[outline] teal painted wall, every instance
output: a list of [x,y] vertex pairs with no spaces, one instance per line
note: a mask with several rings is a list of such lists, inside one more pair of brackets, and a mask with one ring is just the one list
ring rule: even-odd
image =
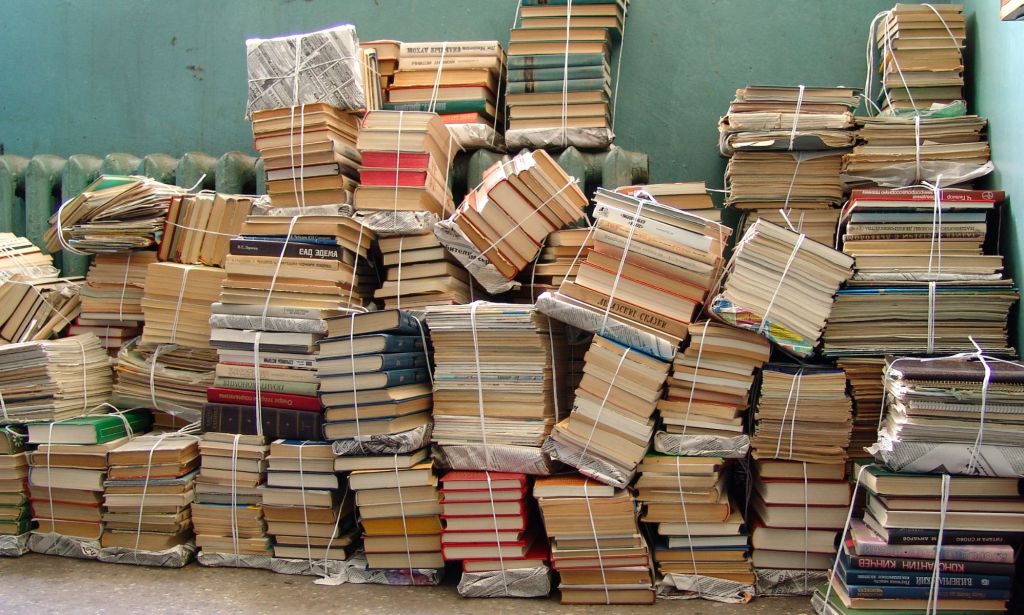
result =
[[[1024,22],[1003,22],[999,20],[997,0],[966,0],[965,7],[968,19],[967,79],[970,86],[967,93],[971,111],[989,119],[988,134],[996,170],[985,182],[988,187],[1005,191],[1008,199],[1004,213],[1002,249],[1007,258],[1010,273],[1019,284],[1024,280],[1024,174],[1024,31]],[[1024,311],[1018,308],[1016,322],[1017,349],[1024,347]]]
[[[243,116],[246,92],[244,40],[252,36],[272,36],[354,22],[362,39],[391,38],[410,40],[507,39],[516,4],[511,0],[0,0],[0,142],[7,153],[21,155],[159,151],[177,155],[192,149],[217,154],[234,149],[250,150],[251,134]],[[616,127],[621,147],[649,152],[654,181],[705,179],[711,187],[720,187],[724,161],[718,157],[716,124],[738,87],[751,83],[861,86],[864,78],[864,45],[868,23],[876,12],[892,6],[892,0],[633,0],[627,24]]]

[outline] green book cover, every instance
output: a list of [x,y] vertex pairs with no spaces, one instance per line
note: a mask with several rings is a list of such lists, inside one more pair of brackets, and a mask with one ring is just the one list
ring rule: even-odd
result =
[[8,455],[22,453],[25,449],[25,442],[27,435],[24,425],[18,424],[0,424],[0,455]]
[[32,521],[27,515],[25,518],[14,521],[0,520],[0,535],[20,535],[32,530]]
[[563,70],[563,66],[546,68],[532,68],[512,69],[507,72],[507,82],[534,81],[561,80],[564,74],[568,76],[568,80],[581,79],[593,79],[604,78],[608,76],[605,66],[601,65],[593,66],[570,66],[567,70]]
[[[78,429],[91,427],[94,431],[95,437],[94,444],[102,444],[128,436],[125,421],[126,419],[133,433],[137,435],[149,431],[152,424],[152,414],[147,410],[130,410],[120,415],[104,414],[84,416],[71,419],[53,422],[55,432],[64,427]],[[29,429],[42,427],[44,432],[49,432],[49,421],[29,423]],[[55,435],[54,440],[60,440]],[[46,441],[36,439],[32,441]]]
[[[569,0],[522,0],[522,6],[564,6],[568,5]],[[615,4],[622,6],[628,4],[628,0],[572,0],[572,5],[606,5]]]
[[[530,55],[508,56],[507,61],[507,66],[510,72],[517,69],[531,68],[564,68],[566,64],[566,56],[558,54],[542,54],[538,55]],[[604,54],[598,53],[594,54],[568,54],[568,66],[572,67],[585,66],[603,66],[607,62]]]
[[[316,396],[318,389],[318,383],[281,381],[260,379],[260,391],[297,395]],[[224,388],[251,391],[256,389],[255,379],[224,377],[216,377],[213,386]]]
[[609,86],[606,79],[600,78],[598,79],[571,79],[564,82],[560,80],[517,82],[508,82],[507,93],[512,94],[543,92],[560,92],[564,90],[570,92],[604,90]]
[[[437,101],[433,109],[436,113],[443,114],[466,113],[478,113],[490,117],[493,112],[493,106],[483,99],[468,99],[466,100]],[[410,102],[408,103],[386,103],[382,105],[385,110],[408,111],[430,111],[430,102]]]

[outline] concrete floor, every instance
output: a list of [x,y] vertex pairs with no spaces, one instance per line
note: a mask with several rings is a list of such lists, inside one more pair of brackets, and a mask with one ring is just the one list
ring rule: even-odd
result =
[[611,615],[631,613],[705,615],[807,615],[811,612],[808,598],[765,598],[746,605],[727,605],[702,601],[660,601],[652,607],[571,607],[559,605],[556,599],[510,599],[472,600],[459,597],[451,580],[439,587],[396,587],[348,584],[334,587],[315,585],[310,577],[288,576],[267,571],[201,567],[194,563],[182,569],[156,569],[32,554],[16,559],[0,558],[0,613],[120,614],[145,612],[149,615],[178,614],[242,613],[246,615],[306,613],[343,613],[349,615],[403,613],[422,615],[455,615],[481,613],[529,615],[601,613]]

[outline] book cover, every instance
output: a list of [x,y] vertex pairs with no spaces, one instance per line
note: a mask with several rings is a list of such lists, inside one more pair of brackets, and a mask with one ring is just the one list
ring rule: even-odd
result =
[[578,79],[560,80],[507,82],[507,93],[514,94],[542,92],[558,92],[567,91],[571,92],[580,91],[603,90],[608,86],[608,81],[604,78]]
[[[439,114],[468,113],[477,113],[490,117],[492,109],[488,109],[488,102],[484,99],[468,99],[466,100],[435,101],[433,111]],[[382,107],[386,110],[411,111],[419,111],[423,112],[431,110],[429,102],[410,102],[408,103],[384,103]]]
[[297,258],[320,260],[344,261],[344,251],[338,245],[310,244],[289,240],[287,245],[282,241],[255,239],[233,238],[229,244],[229,253],[233,255]]
[[[263,432],[266,437],[272,439],[280,438],[302,440],[321,440],[323,436],[323,414],[316,412],[265,407],[262,411]],[[255,407],[230,404],[206,403],[202,413],[202,424],[204,432],[237,433],[251,435],[257,434]]]
[[[322,408],[318,397],[269,392],[264,391],[260,395],[261,404],[264,410],[269,407],[320,413]],[[207,401],[212,403],[255,406],[256,400],[255,391],[216,387],[208,387],[207,392]]]
[[567,61],[565,55],[555,54],[522,55],[509,57],[507,64],[509,72],[516,70],[528,68],[563,68],[568,61],[568,67],[595,66],[601,66],[605,64],[605,54],[595,53],[597,54],[570,54]]
[[607,73],[604,65],[595,65],[593,66],[571,66],[565,71],[562,66],[537,68],[531,67],[507,70],[507,82],[521,82],[563,80],[563,75],[567,75],[567,80],[588,79],[604,79]]

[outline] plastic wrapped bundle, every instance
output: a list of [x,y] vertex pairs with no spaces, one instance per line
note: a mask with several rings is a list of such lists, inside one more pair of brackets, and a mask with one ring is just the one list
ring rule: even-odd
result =
[[30,551],[28,544],[30,536],[30,533],[27,532],[19,535],[0,535],[0,557],[20,557]]
[[672,573],[666,575],[657,585],[657,595],[659,599],[693,599],[700,598],[724,603],[743,604],[750,602],[755,597],[755,587],[746,583],[720,578],[697,575],[689,575]]
[[463,572],[457,587],[460,596],[467,598],[522,598],[543,597],[549,595],[551,588],[551,577],[549,569],[546,565],[534,568],[520,568],[501,571],[475,572]]
[[116,547],[103,548],[99,551],[98,558],[101,562],[155,567],[174,568],[181,568],[191,562],[196,552],[195,544],[185,543],[160,551],[147,551]]
[[99,541],[76,538],[50,532],[32,532],[29,537],[28,546],[32,552],[48,555],[53,555],[78,559],[93,560],[98,560],[101,548]]

